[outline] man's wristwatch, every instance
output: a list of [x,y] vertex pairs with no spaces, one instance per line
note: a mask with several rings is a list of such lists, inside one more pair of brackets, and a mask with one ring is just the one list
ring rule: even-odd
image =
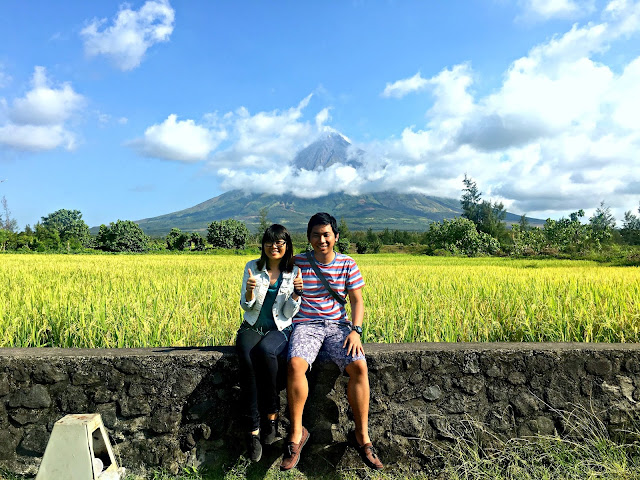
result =
[[361,337],[363,330],[361,326],[357,326],[353,325],[351,330],[357,332]]

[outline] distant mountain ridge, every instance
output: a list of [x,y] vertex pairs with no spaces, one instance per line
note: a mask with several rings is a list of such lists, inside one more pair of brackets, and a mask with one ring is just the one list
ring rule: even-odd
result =
[[[254,193],[248,194],[239,190],[233,190],[186,209],[160,216],[136,221],[148,235],[164,237],[174,226],[184,231],[205,233],[211,221],[232,218],[245,222],[251,231],[255,231],[259,223],[259,213],[262,208],[268,208],[267,218],[269,222],[284,224],[292,232],[305,232],[308,219],[314,214],[321,211],[329,212],[338,219],[344,218],[351,230],[368,230],[380,231],[386,228],[413,231],[426,231],[431,223],[460,216],[462,212],[459,200],[418,194],[403,194],[389,191],[356,195],[334,193],[318,198],[309,199],[296,197],[290,194],[277,195]],[[294,158],[293,167],[309,170],[322,170],[336,164],[349,165],[355,168],[362,166],[365,152],[359,149],[353,151],[349,141],[342,134],[331,132],[300,151]],[[505,220],[509,223],[517,222],[521,216],[507,213]],[[542,222],[531,218],[532,223]]]

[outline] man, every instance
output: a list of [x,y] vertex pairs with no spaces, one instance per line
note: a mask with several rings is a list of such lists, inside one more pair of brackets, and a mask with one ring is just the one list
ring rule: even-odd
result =
[[[368,434],[369,386],[367,365],[361,340],[364,306],[361,289],[364,285],[364,281],[354,260],[350,257],[334,252],[334,246],[339,237],[336,219],[327,213],[317,213],[308,221],[307,236],[313,250],[312,255],[300,254],[295,257],[295,263],[302,271],[303,289],[300,310],[293,320],[294,328],[289,345],[287,391],[290,412],[291,430],[280,470],[289,470],[298,464],[301,451],[309,437],[309,433],[302,423],[302,417],[309,390],[306,373],[315,360],[321,348],[325,349],[341,371],[346,371],[349,376],[347,395],[355,421],[355,433],[359,454],[368,466],[375,469],[382,469],[383,465],[376,454]],[[313,262],[338,296],[333,296],[311,266]],[[351,321],[349,321],[344,305],[347,294],[351,308]]]

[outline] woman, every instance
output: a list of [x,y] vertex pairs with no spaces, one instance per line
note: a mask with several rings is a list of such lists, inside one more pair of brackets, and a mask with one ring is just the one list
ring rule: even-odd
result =
[[[267,444],[274,443],[277,434],[278,396],[276,382],[278,367],[278,355],[285,351],[292,328],[292,318],[299,310],[303,284],[299,269],[294,265],[292,239],[286,228],[278,223],[267,228],[262,237],[262,252],[259,259],[248,262],[244,270],[240,303],[244,311],[244,320],[237,334],[236,345],[240,366],[240,380],[242,400],[246,421],[249,456],[253,461],[259,461],[262,453],[260,438],[262,422],[262,441]],[[261,420],[261,413],[266,416]]]

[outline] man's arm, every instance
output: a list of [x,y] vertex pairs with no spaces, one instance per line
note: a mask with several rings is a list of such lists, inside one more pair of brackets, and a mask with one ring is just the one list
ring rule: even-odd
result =
[[[362,289],[359,288],[354,290],[348,290],[348,294],[351,307],[351,320],[353,326],[362,326],[364,313],[364,304],[362,294]],[[364,354],[364,351],[360,335],[357,332],[353,331],[347,336],[343,345],[343,348],[347,348],[347,355],[355,356]]]

